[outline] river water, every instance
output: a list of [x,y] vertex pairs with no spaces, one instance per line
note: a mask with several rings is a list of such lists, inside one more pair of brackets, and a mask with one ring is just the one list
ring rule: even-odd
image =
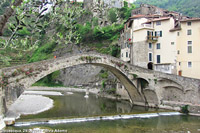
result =
[[104,98],[102,98],[92,94],[89,95],[89,98],[84,98],[85,93],[75,93],[71,94],[67,93],[63,96],[48,96],[54,100],[54,107],[51,109],[40,114],[23,116],[18,120],[14,126],[7,127],[4,131],[8,131],[29,132],[33,130],[39,130],[43,129],[45,133],[46,132],[75,132],[88,133],[86,132],[109,133],[117,133],[150,132],[175,132],[188,133],[192,132],[196,133],[200,133],[200,117],[189,116],[167,110],[159,110],[137,106],[133,106],[127,101],[120,101]]

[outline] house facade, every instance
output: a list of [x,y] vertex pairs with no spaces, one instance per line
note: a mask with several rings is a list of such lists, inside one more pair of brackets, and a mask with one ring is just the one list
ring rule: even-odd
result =
[[[196,78],[200,78],[200,73],[198,69],[200,68],[200,52],[198,52],[200,49],[200,18],[192,18],[183,16],[178,13],[160,9],[154,6],[148,5],[143,5],[138,9],[132,10],[132,16],[125,23],[125,27],[120,37],[127,34],[131,35],[129,41],[127,41],[127,38],[120,38],[121,50],[121,59],[125,61],[129,60],[131,64],[158,71],[171,74],[175,74],[188,77]],[[129,59],[123,57],[126,51],[130,51]],[[131,46],[128,47],[125,47],[127,42]]]
[[189,19],[185,19],[180,21],[181,25],[181,30],[178,30],[177,33],[177,74],[183,76],[196,78],[200,79],[200,38],[200,18],[191,18]]

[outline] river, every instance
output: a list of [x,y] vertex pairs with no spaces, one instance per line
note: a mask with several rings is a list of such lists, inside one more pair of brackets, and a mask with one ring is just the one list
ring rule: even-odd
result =
[[30,132],[34,130],[42,130],[42,128],[44,132],[78,132],[85,133],[89,132],[102,133],[115,133],[150,132],[185,132],[187,133],[192,132],[196,133],[200,132],[200,117],[190,116],[184,115],[177,112],[166,110],[160,110],[150,108],[146,108],[138,106],[133,106],[127,101],[121,101],[115,100],[99,97],[93,94],[89,94],[89,98],[84,98],[85,93],[66,93],[62,96],[47,96],[54,100],[54,107],[44,112],[35,115],[31,115],[21,116],[21,118],[17,120],[15,126],[6,127],[4,131],[13,131]]

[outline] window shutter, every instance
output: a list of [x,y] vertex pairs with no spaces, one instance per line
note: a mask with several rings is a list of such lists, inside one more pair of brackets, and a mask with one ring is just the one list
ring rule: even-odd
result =
[[148,37],[150,33],[148,30],[147,33]]

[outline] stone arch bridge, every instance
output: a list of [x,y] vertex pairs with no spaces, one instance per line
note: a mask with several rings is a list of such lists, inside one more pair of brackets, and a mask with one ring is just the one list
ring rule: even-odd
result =
[[186,104],[191,105],[192,108],[190,110],[194,112],[198,112],[199,107],[200,103],[200,80],[172,75],[154,71],[136,66],[132,65],[121,60],[110,56],[97,53],[84,53],[80,54],[74,55],[68,57],[65,56],[54,59],[47,60],[29,64],[19,66],[0,69],[0,106],[1,104],[0,115],[4,115],[8,107],[22,94],[24,90],[28,88],[34,83],[49,74],[55,71],[65,68],[77,65],[85,64],[89,64],[103,67],[107,69],[115,75],[118,79],[125,87],[130,97],[130,101],[134,104],[138,105],[155,107],[164,108],[177,109],[181,106]]

